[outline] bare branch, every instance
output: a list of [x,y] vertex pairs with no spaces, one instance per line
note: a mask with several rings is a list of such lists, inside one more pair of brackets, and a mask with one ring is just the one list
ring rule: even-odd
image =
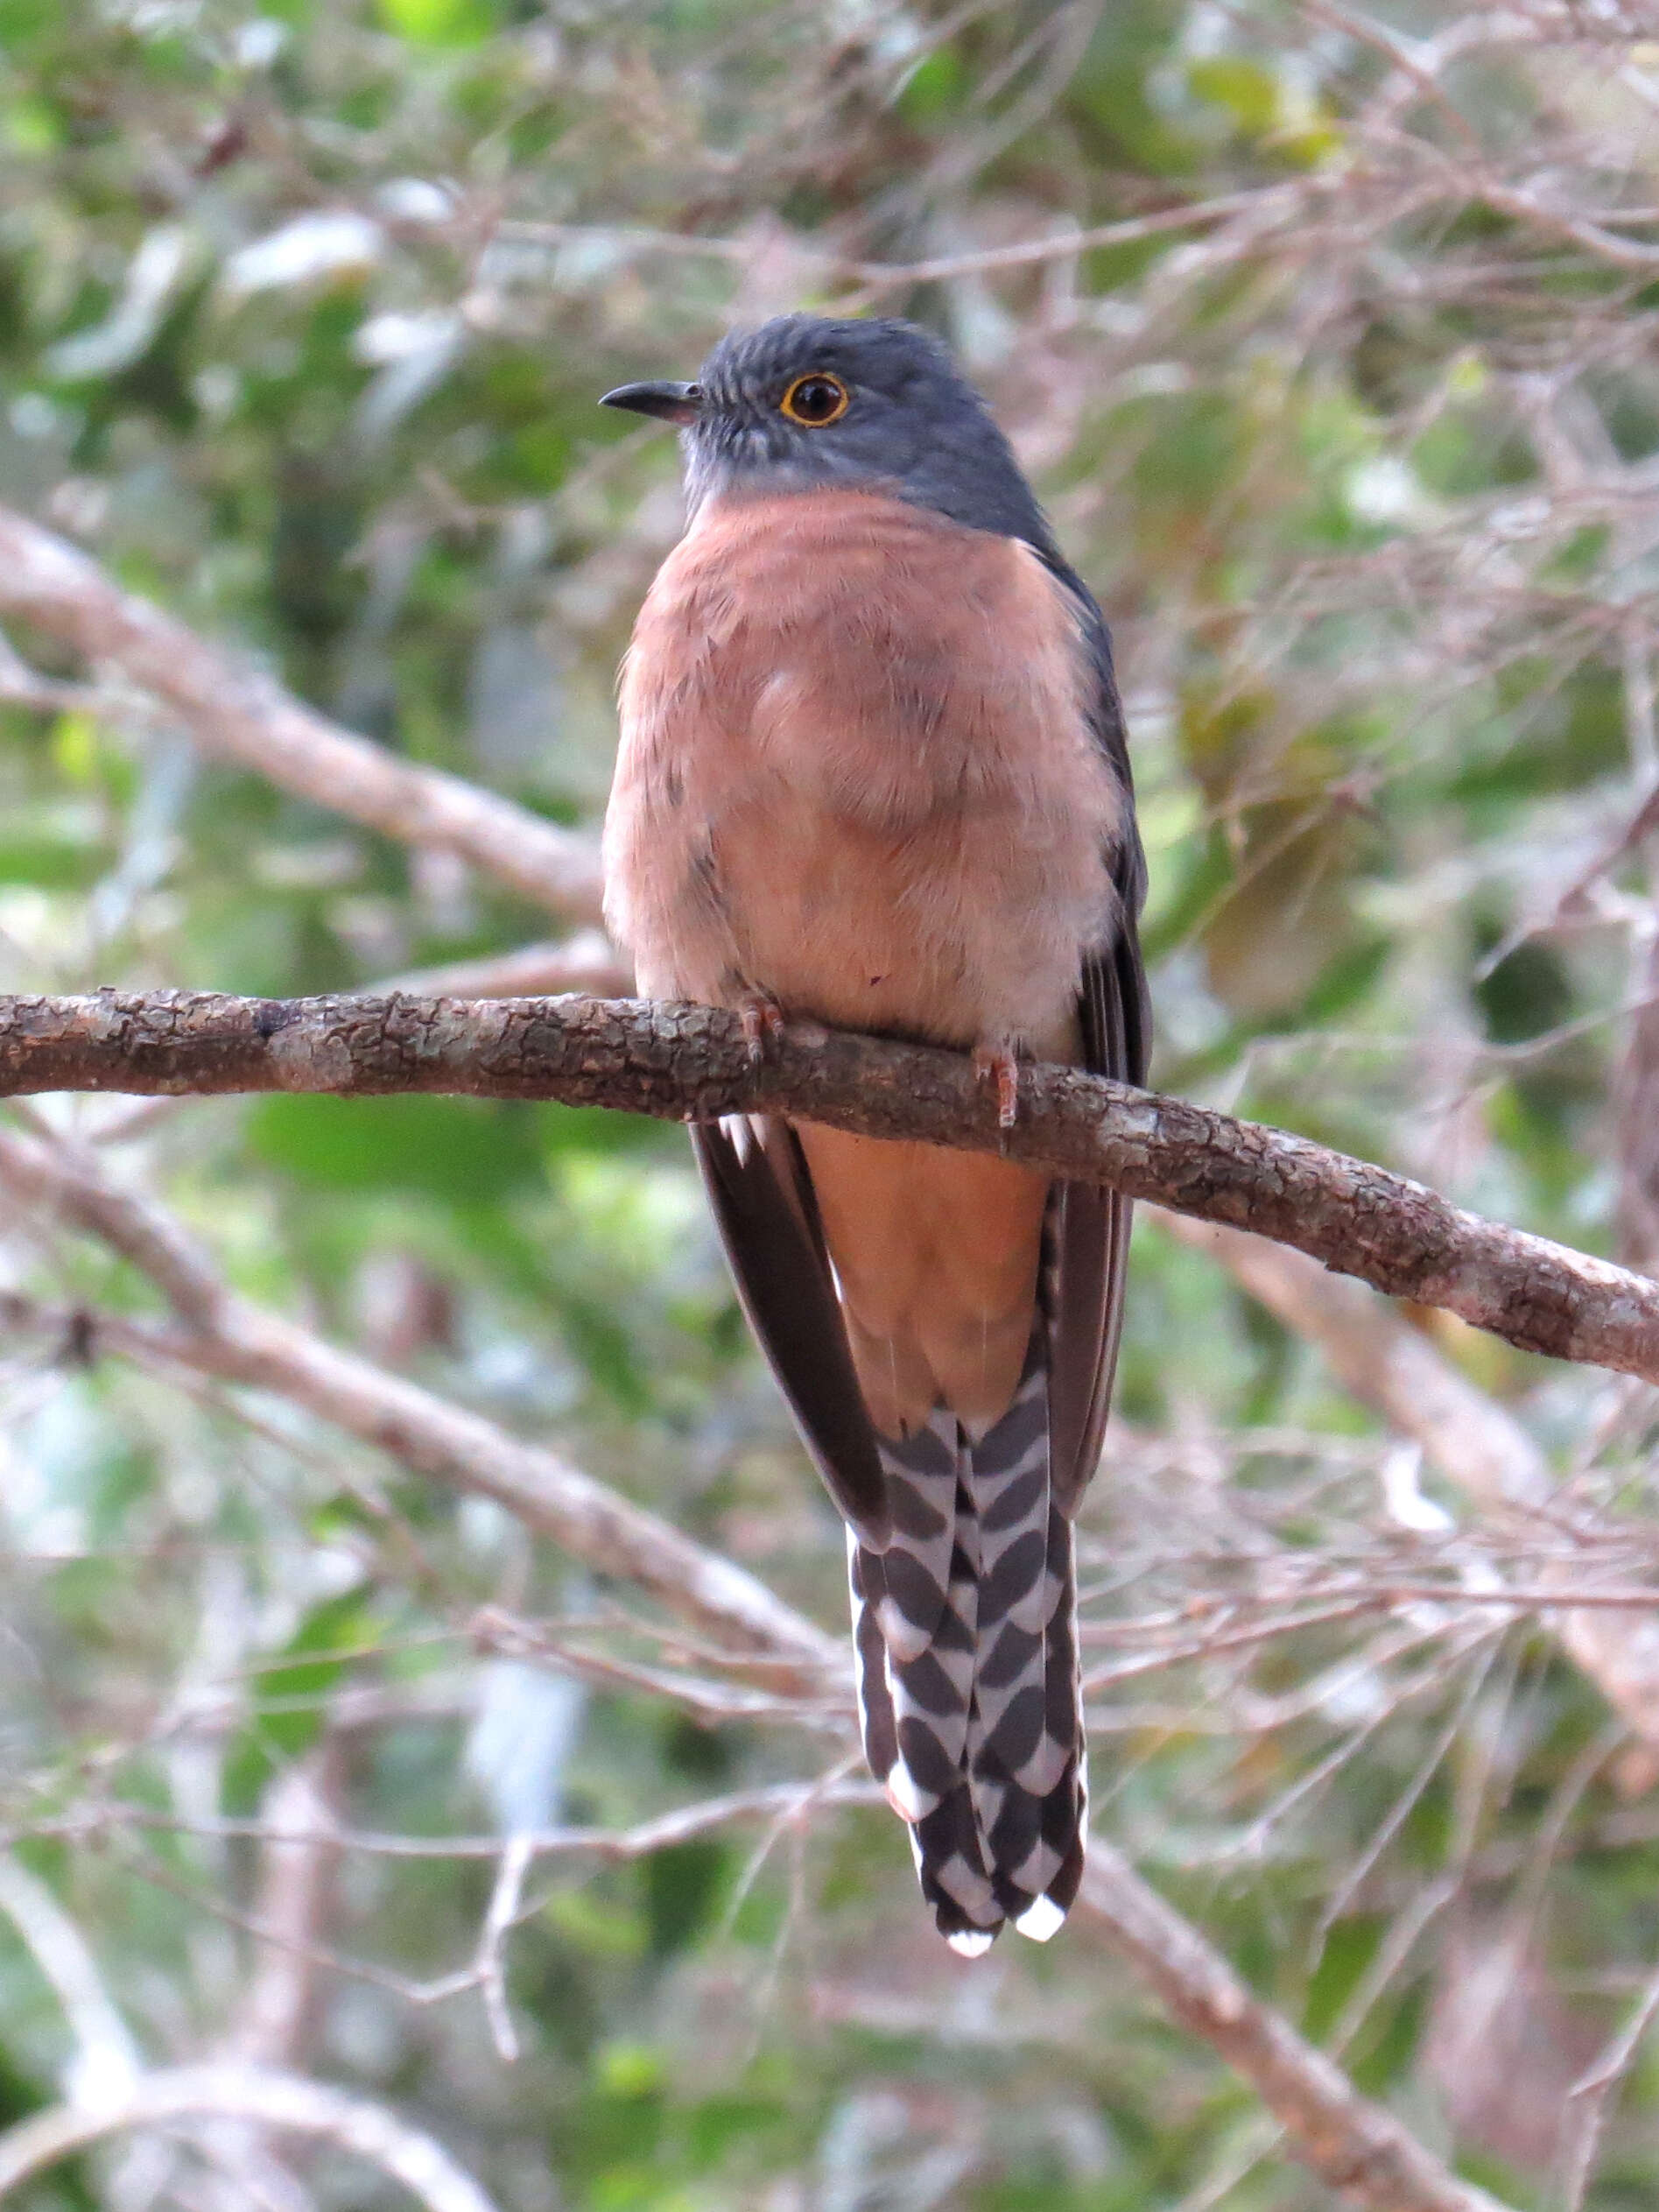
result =
[[80,1928],[61,1906],[53,1892],[8,1851],[0,1851],[0,1909],[11,1920],[59,1999],[76,2046],[64,2083],[73,2098],[84,2102],[127,2090],[141,2068],[139,2048],[105,1987],[95,1958]]
[[[516,1620],[496,1606],[481,1607],[467,1625],[473,1648],[545,1662],[588,1681],[608,1687],[622,1685],[673,1701],[706,1725],[739,1720],[787,1722],[805,1728],[844,1732],[850,1710],[843,1685],[826,1685],[818,1698],[790,1697],[751,1685],[692,1673],[682,1664],[654,1666],[592,1648],[589,1644],[542,1624]],[[704,1654],[714,1664],[731,1666],[732,1654]]]
[[1009,1131],[964,1055],[792,1024],[757,1062],[735,1013],[696,1006],[587,999],[468,1001],[335,997],[278,1001],[175,992],[105,993],[86,997],[0,999],[0,1095],[62,1089],[149,1093],[287,1091],[362,1095],[423,1091],[551,1099],[699,1122],[743,1111],[792,1114],[861,1133],[988,1151],[1281,1242],[1391,1294],[1443,1307],[1525,1349],[1659,1380],[1659,1283],[1548,1241],[1480,1219],[1413,1180],[1279,1131],[1067,1068],[1041,1065],[1022,1073],[1019,1122]]
[[[875,1781],[840,1779],[833,1770],[829,1775],[755,1787],[690,1803],[622,1829],[573,1827],[524,1831],[511,1837],[492,1833],[438,1836],[402,1835],[331,1826],[323,1835],[333,1851],[402,1859],[437,1860],[460,1859],[497,1862],[521,1843],[531,1860],[582,1856],[610,1863],[628,1863],[740,1821],[789,1820],[825,1807],[885,1805],[885,1792]],[[216,1839],[273,1840],[266,1820],[168,1814],[137,1803],[107,1798],[73,1813],[46,1816],[7,1836],[81,1840],[129,1828]]]
[[[791,238],[790,251],[805,267],[851,280],[872,294],[909,288],[917,284],[1042,264],[1080,253],[1202,227],[1238,215],[1250,215],[1281,222],[1293,220],[1320,180],[1309,179],[1223,194],[1051,236],[904,264],[863,261],[825,250],[805,238]],[[754,240],[726,239],[636,227],[506,219],[497,224],[495,235],[510,243],[554,247],[601,244],[611,251],[644,257],[653,254],[726,260],[746,267],[758,257]]]
[[505,1940],[518,1913],[524,1880],[535,1857],[534,1838],[524,1831],[505,1839],[474,1962],[492,2041],[499,2057],[507,2064],[517,2061],[520,2047],[506,1991],[503,1953]]
[[1659,1974],[1651,1977],[1627,2019],[1569,2091],[1570,2106],[1568,2145],[1563,2161],[1564,2174],[1563,2194],[1564,2212],[1580,2212],[1593,2171],[1610,2097],[1632,2065],[1641,2044],[1659,2012]]
[[[1254,1997],[1223,1956],[1111,1848],[1093,1840],[1077,1914],[1125,1956],[1171,2012],[1255,2086],[1283,2125],[1298,2159],[1360,2204],[1388,2212],[1503,2212],[1494,2199],[1453,2177],[1388,2113],[1359,2094],[1337,2066],[1310,2044],[1276,2011]],[[819,1807],[874,1803],[881,1795],[874,1784],[822,1777],[695,1803],[623,1831],[552,1829],[509,1841],[499,1837],[411,1838],[341,1831],[329,1838],[338,1848],[404,1856],[522,1858],[575,1852],[617,1860],[638,1857],[742,1818],[793,1821]],[[116,1820],[213,1835],[264,1834],[262,1822],[181,1821],[146,1807],[105,1805],[79,1820],[74,1833],[88,1833]],[[491,1940],[497,1942],[514,1916],[510,1906],[492,1917]],[[442,1992],[488,1981],[476,1966]],[[274,2124],[299,2124],[263,2110],[243,2114]],[[5,2183],[7,2138],[0,2138],[0,2187]],[[61,1823],[45,1823],[38,1833],[62,1833]]]
[[49,1208],[122,1252],[157,1284],[179,1315],[176,1328],[109,1323],[105,1342],[281,1395],[429,1477],[491,1498],[601,1574],[620,1575],[650,1591],[672,1611],[742,1650],[766,1654],[777,1680],[817,1690],[847,1674],[847,1659],[838,1645],[741,1568],[592,1478],[547,1448],[525,1443],[480,1417],[242,1300],[224,1285],[193,1241],[157,1206],[116,1187],[95,1162],[66,1146],[0,1131],[0,1180],[17,1194]]
[[1038,264],[1088,251],[1134,243],[1239,216],[1250,216],[1262,230],[1298,220],[1320,180],[1307,178],[1290,184],[1252,188],[1049,237],[987,248],[907,264],[887,264],[836,260],[834,267],[871,293],[910,287],[915,285]]
[[314,1976],[308,1948],[321,1920],[328,1873],[335,1851],[330,1833],[335,1824],[329,1797],[338,1784],[338,1745],[327,1735],[307,1757],[278,1772],[265,1788],[259,1824],[262,1845],[254,1917],[281,1934],[283,1941],[261,1946],[239,2001],[226,2046],[226,2055],[250,2065],[292,2066],[300,2059],[306,2016],[312,2003]]
[[[1550,207],[1537,194],[1522,187],[1507,187],[1482,173],[1473,173],[1463,180],[1472,199],[1483,200],[1499,213],[1571,240],[1599,258],[1627,270],[1648,272],[1659,264],[1659,245],[1627,238],[1610,231],[1599,223]],[[1629,220],[1648,221],[1639,209]]]
[[1513,1416],[1452,1366],[1426,1337],[1352,1286],[1332,1283],[1325,1271],[1255,1235],[1170,1217],[1164,1225],[1184,1241],[1219,1259],[1249,1293],[1296,1333],[1318,1346],[1344,1387],[1382,1413],[1398,1431],[1420,1443],[1432,1462],[1485,1512],[1496,1513],[1547,1504],[1555,1487],[1540,1449]]
[[600,908],[599,856],[593,842],[460,778],[400,760],[371,742],[334,724],[237,655],[211,644],[149,602],[125,592],[76,547],[9,509],[0,506],[0,613],[20,618],[96,662],[114,664],[130,682],[168,705],[203,751],[263,774],[278,785],[406,843],[453,852],[546,909],[580,920],[596,920]]
[[1299,2160],[1358,2203],[1379,2212],[1502,2212],[1497,2199],[1453,2174],[1387,2111],[1360,2094],[1338,2066],[1303,2039],[1283,2016],[1255,1997],[1225,1958],[1107,1843],[1093,1840],[1078,1906],[1136,1969],[1171,2014],[1212,2046],[1252,2084],[1283,2125]]
[[221,2118],[250,2121],[323,2138],[336,2149],[371,2163],[403,2185],[430,2212],[496,2212],[493,2201],[433,2138],[396,2117],[383,2106],[295,2075],[228,2065],[205,2065],[157,2071],[142,2076],[121,2096],[93,2106],[59,2105],[32,2116],[0,2137],[0,2198],[58,2161],[118,2132],[188,2119]]
[[47,679],[27,665],[4,636],[0,633],[0,700],[40,711],[55,713],[89,707],[98,696],[95,688]]
[[417,996],[493,998],[582,992],[602,996],[628,996],[635,986],[632,966],[598,930],[585,930],[568,939],[529,945],[507,953],[407,973],[375,985],[376,994],[405,993]]
[[[1355,2091],[1339,2068],[1302,2038],[1281,2015],[1253,1997],[1222,1955],[1108,1845],[1094,1840],[1077,1913],[1127,1958],[1169,2010],[1255,2086],[1282,2124],[1298,2159],[1362,2204],[1393,2212],[1503,2212],[1493,2198],[1456,2180],[1390,2116]],[[535,1857],[573,1851],[612,1859],[632,1859],[742,1818],[792,1821],[819,1807],[875,1803],[881,1794],[874,1784],[824,1777],[692,1804],[625,1831],[551,1830],[509,1841],[498,1837],[411,1838],[340,1831],[329,1839],[340,1848],[404,1856]],[[78,1819],[74,1834],[105,1828],[115,1820],[216,1835],[264,1834],[259,1822],[182,1821],[144,1807],[106,1805]],[[442,1993],[485,1980],[476,1967]],[[249,2115],[273,2124],[297,2124],[263,2109]],[[490,1933],[496,1941],[514,1915],[509,1907]],[[5,2184],[7,2138],[0,2138],[0,2187]],[[64,1833],[62,1822],[48,1822],[38,1833]],[[81,2146],[81,2138],[36,2162]]]

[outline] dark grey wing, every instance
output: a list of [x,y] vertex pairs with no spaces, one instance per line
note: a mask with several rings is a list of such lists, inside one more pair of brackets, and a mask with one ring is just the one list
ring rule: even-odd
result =
[[810,1180],[798,1144],[787,1124],[773,1117],[737,1117],[692,1130],[693,1146],[746,1316],[797,1419],[810,1453],[838,1508],[870,1549],[885,1551],[891,1536],[884,1479],[873,1431],[856,1379]]
[[[1066,1181],[1056,1184],[1049,1216],[1050,1265],[1045,1287],[1049,1326],[1051,1469],[1056,1499],[1067,1513],[1073,1512],[1099,1460],[1118,1351],[1131,1218],[1130,1202],[1100,1186]],[[1079,1005],[1084,1063],[1090,1071],[1137,1085],[1144,1082],[1150,1050],[1150,1014],[1136,926],[1145,890],[1145,863],[1134,815],[1133,783],[1106,624],[1087,589],[1072,572],[1055,561],[1056,574],[1080,603],[1096,673],[1094,732],[1121,784],[1125,806],[1124,835],[1103,861],[1103,894],[1110,907],[1101,948],[1086,961]]]

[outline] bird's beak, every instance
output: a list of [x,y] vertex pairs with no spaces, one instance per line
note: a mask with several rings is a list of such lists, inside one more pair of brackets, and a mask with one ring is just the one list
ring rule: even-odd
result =
[[600,404],[636,412],[685,426],[697,421],[702,397],[700,387],[694,383],[662,381],[637,383],[622,386],[604,393]]

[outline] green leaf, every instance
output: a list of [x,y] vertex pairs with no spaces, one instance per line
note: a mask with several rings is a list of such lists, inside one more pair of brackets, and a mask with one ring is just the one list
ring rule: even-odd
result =
[[226,1761],[225,1795],[228,1807],[235,1813],[253,1810],[264,1785],[278,1761],[295,1759],[310,1748],[320,1731],[325,1700],[343,1676],[349,1655],[373,1645],[384,1626],[360,1589],[320,1602],[306,1617],[276,1663],[265,1665],[252,1679],[253,1718],[232,1744]]
[[1187,68],[1188,82],[1197,97],[1227,109],[1241,131],[1257,137],[1271,129],[1279,115],[1280,95],[1278,80],[1269,69],[1237,55],[1218,55],[1193,60]]
[[89,888],[100,871],[101,856],[96,848],[67,838],[22,831],[0,838],[0,882],[30,885],[46,890],[84,890]]
[[1375,1917],[1352,1915],[1337,1920],[1326,1935],[1318,1966],[1309,1985],[1304,2008],[1303,2026],[1310,2039],[1319,2044],[1327,2037],[1375,1955],[1381,1937],[1384,1924]]
[[652,1954],[664,1959],[688,1947],[718,1913],[727,1886],[732,1855],[726,1845],[715,1839],[694,1839],[652,1853],[643,1863],[643,1877]]
[[340,1190],[402,1190],[471,1206],[494,1201],[544,1180],[538,1123],[534,1109],[522,1104],[432,1096],[344,1099],[325,1096],[281,1095],[263,1100],[249,1117],[248,1142],[254,1157],[306,1184]]
[[478,45],[498,28],[494,11],[485,0],[377,0],[378,12],[385,25],[411,44],[439,47],[462,47]]

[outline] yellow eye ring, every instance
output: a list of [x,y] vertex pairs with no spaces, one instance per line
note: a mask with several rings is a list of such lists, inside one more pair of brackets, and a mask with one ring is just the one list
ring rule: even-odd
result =
[[840,419],[850,405],[850,393],[839,377],[824,371],[812,371],[798,377],[788,386],[779,404],[781,412],[789,419],[804,426],[821,428]]

